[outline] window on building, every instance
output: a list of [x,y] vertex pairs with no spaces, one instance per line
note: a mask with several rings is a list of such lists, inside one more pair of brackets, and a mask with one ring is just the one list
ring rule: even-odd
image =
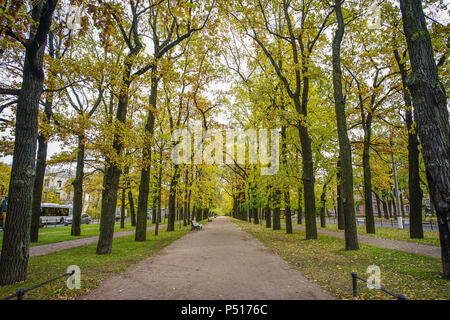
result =
[[57,181],[57,187],[60,188],[62,187],[62,181]]

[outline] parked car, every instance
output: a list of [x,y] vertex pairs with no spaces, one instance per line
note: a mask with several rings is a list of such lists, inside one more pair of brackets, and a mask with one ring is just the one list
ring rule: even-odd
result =
[[81,219],[81,224],[90,224],[92,221],[92,219],[88,214],[84,213],[86,214],[82,214]]
[[[86,214],[82,214],[81,219],[81,224],[88,224],[92,223],[92,219],[89,215],[85,213]],[[72,224],[72,216],[69,217],[65,219],[65,224],[66,226]]]

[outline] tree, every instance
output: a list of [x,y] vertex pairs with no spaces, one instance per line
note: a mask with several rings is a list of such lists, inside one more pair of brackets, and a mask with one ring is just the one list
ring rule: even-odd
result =
[[334,36],[332,48],[333,56],[333,82],[335,106],[339,141],[339,147],[340,159],[338,169],[340,172],[338,185],[343,187],[338,187],[338,210],[342,198],[343,211],[343,215],[345,222],[345,241],[347,250],[355,250],[359,249],[358,242],[354,207],[353,188],[353,176],[352,167],[351,148],[348,137],[347,132],[345,109],[345,102],[342,91],[342,73],[340,63],[340,49],[345,27],[341,6],[341,0],[335,0],[335,10],[338,27]]
[[[139,33],[139,23],[143,15],[150,8],[156,5],[151,2],[149,7],[143,8],[140,6],[140,2],[129,1],[129,8],[131,13],[130,24],[125,24],[126,20],[124,16],[120,16],[120,12],[112,3],[100,2],[99,10],[104,23],[108,26],[108,18],[112,17],[116,23],[122,37],[128,48],[128,53],[123,62],[123,70],[118,97],[114,135],[112,143],[112,151],[107,160],[104,177],[104,189],[102,193],[102,203],[100,229],[100,233],[97,248],[97,254],[110,254],[112,251],[112,246],[117,198],[118,186],[122,168],[119,158],[122,156],[124,147],[122,128],[126,122],[127,112],[129,101],[129,92],[132,82],[149,70],[149,66],[145,65],[133,73],[133,68],[137,64],[139,53],[142,51],[143,47]],[[125,28],[129,25],[128,32]]]
[[409,229],[411,238],[423,238],[422,213],[422,205],[423,193],[420,186],[419,161],[419,151],[418,147],[419,143],[414,125],[411,98],[405,82],[407,75],[405,65],[403,61],[405,57],[401,58],[400,54],[397,49],[394,49],[394,55],[400,71],[402,82],[402,89],[405,106],[405,117],[406,127],[408,131],[408,183],[410,206],[410,210],[409,214],[410,220],[410,225]]
[[[7,211],[8,221],[8,228],[5,230],[0,260],[0,285],[5,285],[26,279],[29,252],[32,194],[35,172],[35,158],[38,127],[38,108],[44,80],[43,67],[43,58],[46,46],[48,34],[57,2],[56,0],[41,0],[34,3],[30,16],[29,37],[25,40],[19,40],[25,48],[25,56],[23,70],[22,86],[18,93],[14,152]],[[15,33],[7,20],[5,26],[2,22],[2,29],[11,37],[18,39],[22,37]],[[25,10],[24,5],[19,10]]]
[[[193,15],[195,6],[181,3],[173,8],[169,1],[166,8],[162,9],[158,7],[151,9],[150,25],[152,30],[152,37],[154,52],[150,62],[145,68],[151,69],[150,107],[145,128],[146,139],[143,151],[143,161],[144,165],[141,171],[141,178],[138,204],[136,232],[135,241],[144,241],[146,238],[146,215],[148,204],[148,199],[150,179],[151,149],[152,148],[151,139],[154,130],[155,114],[158,110],[157,105],[158,83],[160,79],[158,75],[158,64],[162,57],[196,32],[202,30],[208,21],[215,2],[214,0],[208,10],[206,16],[202,22],[198,22],[198,27],[194,26],[195,20]],[[172,221],[170,217],[167,230],[172,231]],[[180,18],[179,12],[186,11],[187,15]],[[172,196],[172,208],[173,204],[174,199]],[[170,28],[167,28],[170,20]],[[201,9],[204,7],[200,7],[196,9]]]
[[447,99],[445,89],[439,80],[430,37],[426,24],[421,2],[417,0],[400,0],[400,6],[402,14],[403,25],[411,63],[412,72],[406,79],[406,83],[410,90],[413,102],[415,118],[417,122],[417,132],[422,145],[422,151],[431,197],[437,213],[440,237],[443,271],[444,276],[450,279],[450,146],[450,130],[447,105]]

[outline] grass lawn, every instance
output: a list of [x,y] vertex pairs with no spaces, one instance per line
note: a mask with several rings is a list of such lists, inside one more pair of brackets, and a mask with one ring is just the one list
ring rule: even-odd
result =
[[134,242],[134,235],[122,237],[114,239],[113,244],[112,254],[108,255],[96,255],[96,244],[87,245],[42,256],[33,257],[29,259],[28,274],[28,279],[24,282],[8,286],[0,287],[0,298],[13,294],[19,288],[28,288],[39,283],[55,277],[66,272],[67,267],[71,265],[76,265],[80,267],[81,271],[81,289],[77,290],[69,290],[66,286],[66,277],[40,287],[25,294],[25,299],[69,299],[85,294],[94,288],[98,286],[101,281],[150,256],[186,234],[190,231],[190,226],[180,228],[176,225],[176,231],[172,232],[165,232],[166,228],[160,228],[158,237],[154,237],[154,231],[147,232],[147,241],[143,242]]
[[[284,230],[274,231],[261,225],[256,225],[236,219],[232,219],[242,230],[248,232],[291,264],[311,281],[315,282],[336,297],[343,299],[352,299],[352,281],[351,272],[356,271],[359,276],[367,279],[369,275],[365,273],[369,265],[378,265],[381,270],[381,285],[392,292],[406,295],[408,299],[450,299],[450,281],[442,278],[442,268],[440,259],[368,245],[360,243],[360,251],[344,251],[345,243],[343,239],[323,235],[319,234],[319,240],[305,240],[305,231],[295,230],[293,234],[287,235]],[[358,299],[396,299],[379,290],[369,290],[364,282],[358,281]]]
[[[409,229],[402,229],[386,227],[382,227],[376,226],[375,231],[377,232],[374,234],[370,234],[366,233],[365,226],[357,226],[359,235],[363,235],[375,237],[380,238],[398,240],[423,244],[425,245],[440,246],[439,237],[439,231],[425,230],[423,231],[424,235],[424,239],[411,239],[410,236]],[[328,230],[344,232],[344,230],[338,230],[337,224],[333,224],[327,223],[326,228]],[[320,222],[318,225],[318,229],[320,229]]]
[[[39,238],[37,243],[30,243],[31,246],[36,246],[46,244],[59,242],[89,237],[96,236],[100,235],[99,234],[100,223],[96,224],[81,224],[81,236],[70,236],[71,226],[49,227],[39,229]],[[127,221],[129,222],[125,222],[125,228],[123,229],[120,228],[120,222],[115,222],[114,232],[128,231],[132,231],[136,228],[131,226],[131,222]],[[0,251],[3,239],[3,230],[0,234]],[[147,220],[147,226],[152,226],[151,220]]]
[[[439,237],[439,232],[430,230],[424,230],[424,239],[410,239],[409,229],[402,229],[387,227],[382,227],[376,226],[376,234],[370,234],[366,233],[365,226],[357,226],[358,231],[358,235],[363,235],[386,239],[398,240],[403,241],[419,243],[425,245],[440,246]],[[344,232],[344,230],[339,230],[336,224],[331,223],[327,223],[325,230]],[[296,221],[292,221],[294,226],[305,226],[305,224],[298,225]],[[320,227],[320,223],[317,223],[318,230],[324,229]],[[282,219],[283,224],[285,219]]]

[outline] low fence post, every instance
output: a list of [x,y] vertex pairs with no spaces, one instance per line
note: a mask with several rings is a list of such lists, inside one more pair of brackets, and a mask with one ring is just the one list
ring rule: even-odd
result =
[[353,293],[353,297],[357,297],[358,293],[357,295],[357,272],[352,272],[352,285]]
[[17,296],[17,300],[23,300],[24,294],[25,294],[25,290],[23,288],[19,288],[16,292]]

